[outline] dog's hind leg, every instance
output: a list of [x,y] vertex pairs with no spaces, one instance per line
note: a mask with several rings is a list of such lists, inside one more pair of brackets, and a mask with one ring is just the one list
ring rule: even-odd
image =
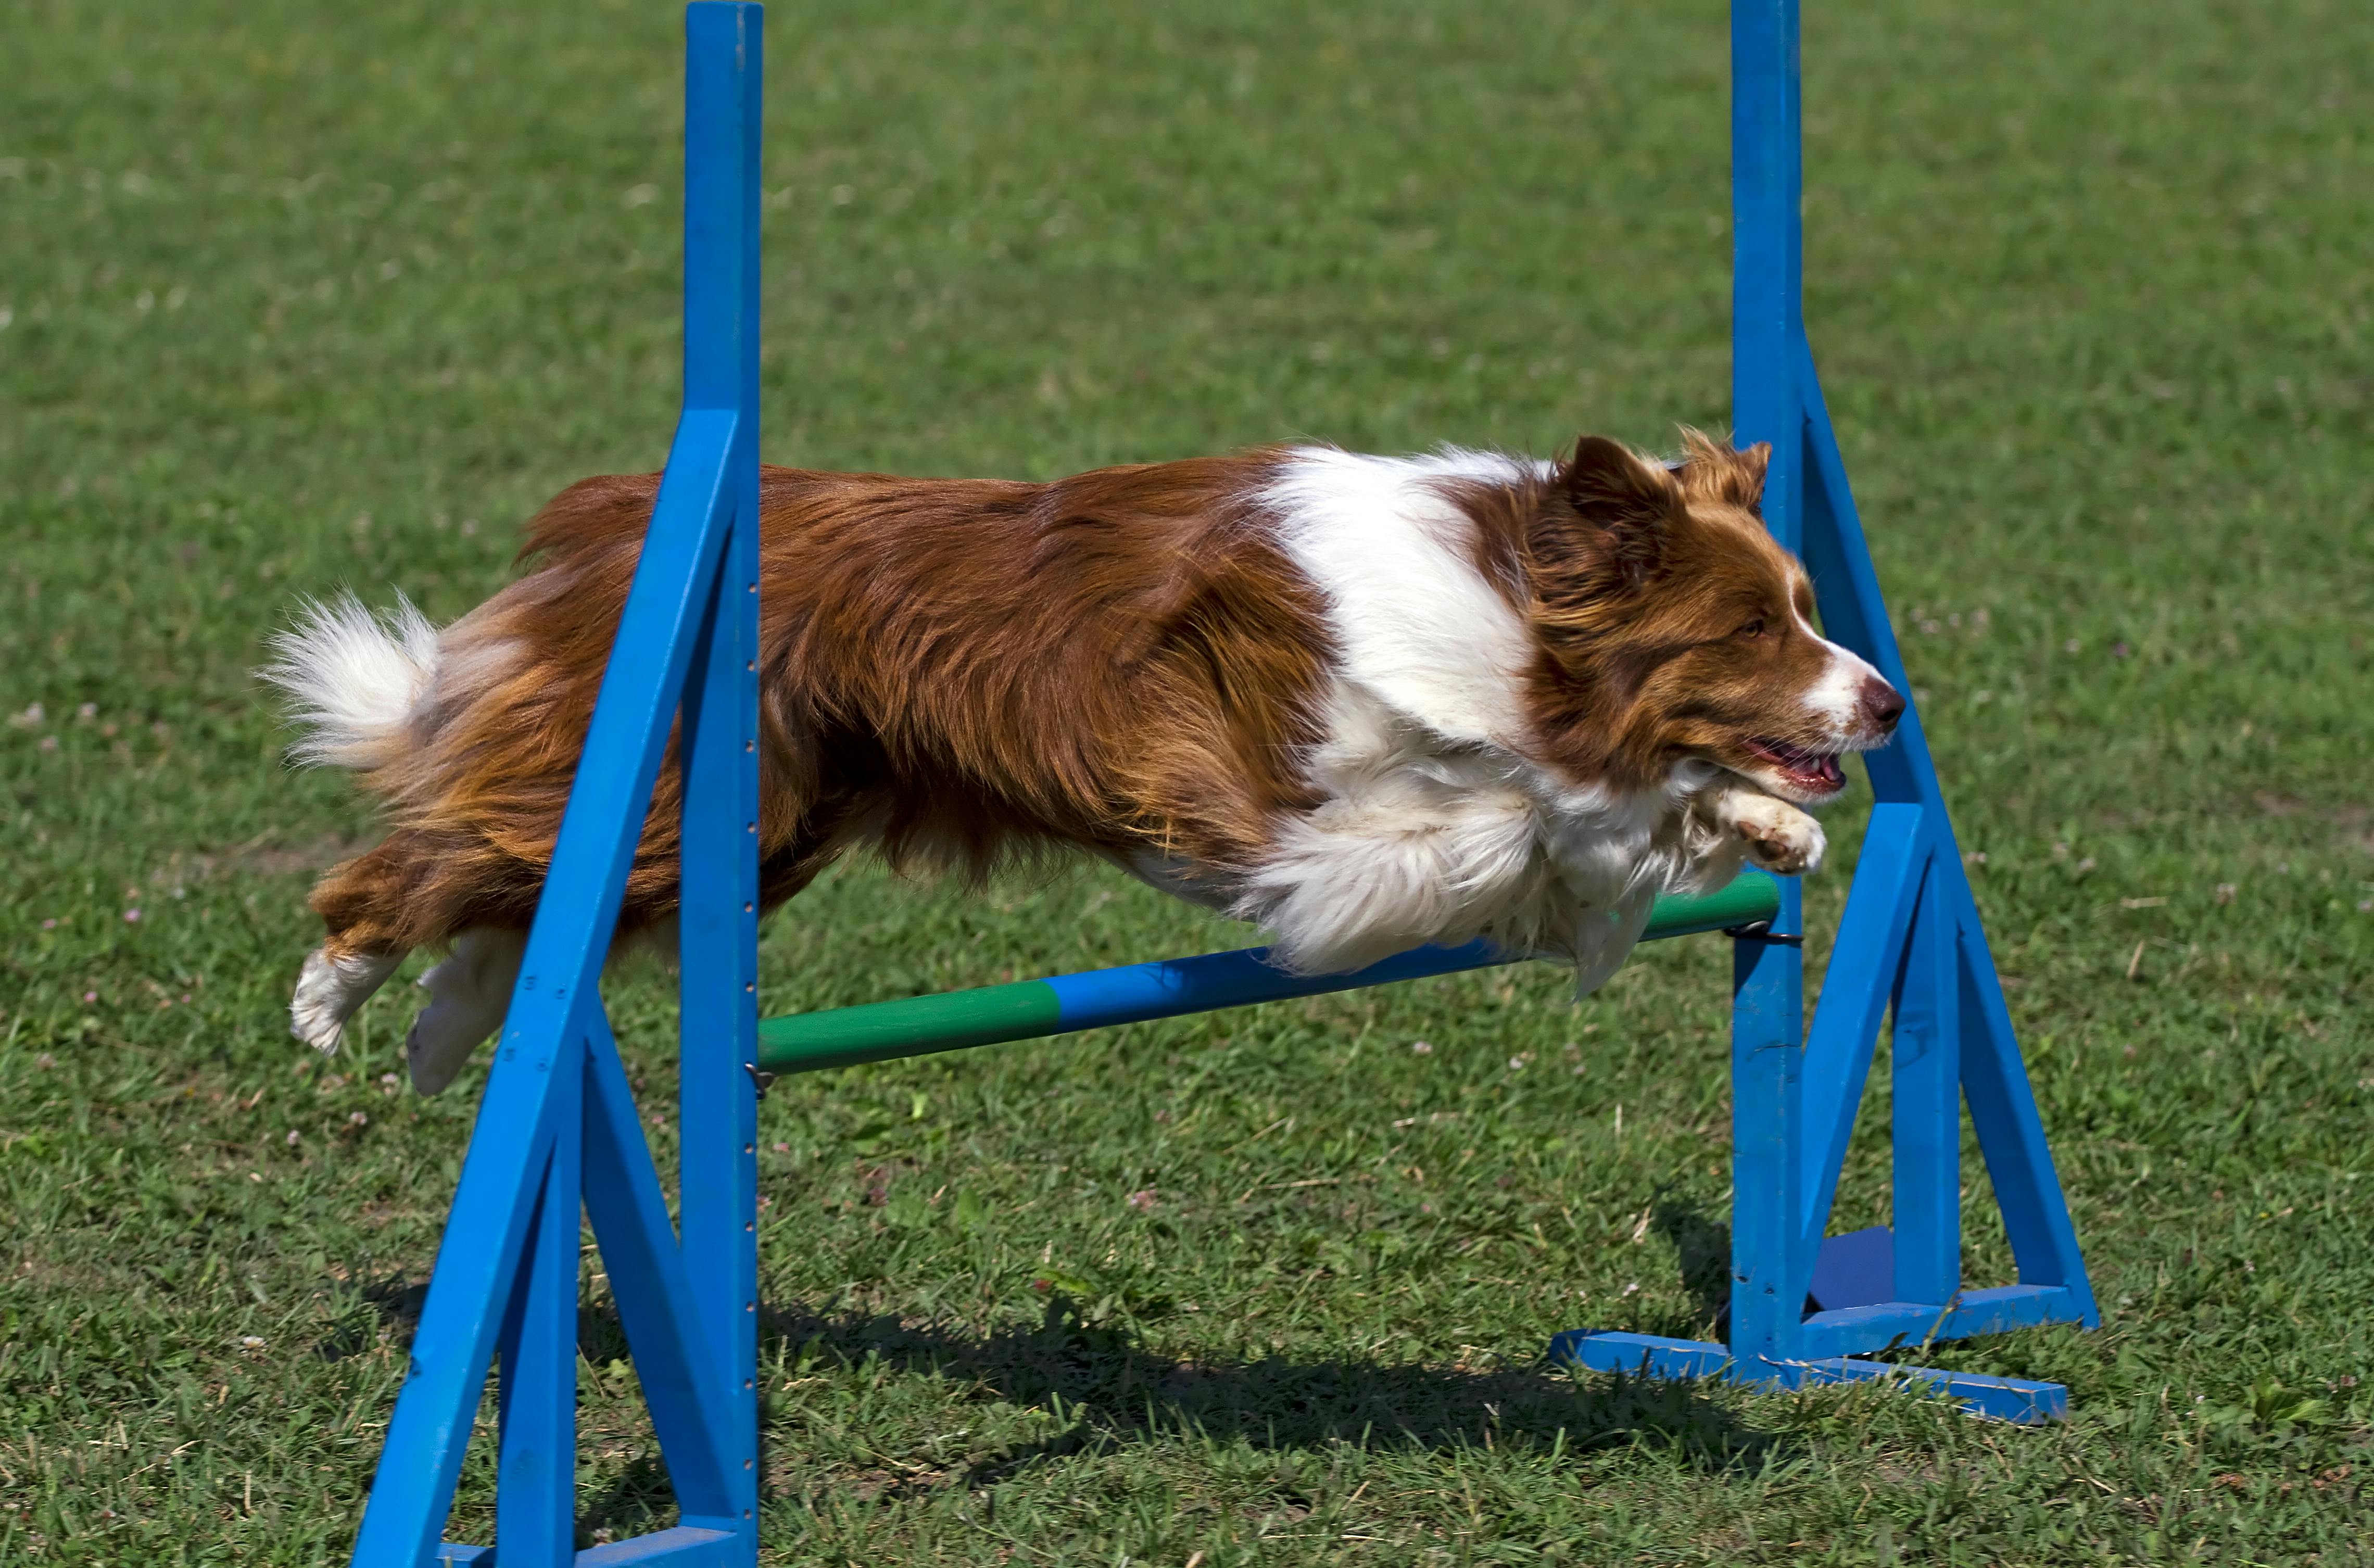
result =
[[346,1022],[393,974],[405,954],[401,949],[388,954],[358,951],[334,942],[316,950],[306,958],[290,1001],[291,1034],[326,1054],[338,1050]]
[[331,870],[316,886],[310,900],[330,929],[327,941],[305,960],[290,1005],[291,1033],[326,1053],[338,1048],[346,1022],[392,975],[410,950],[442,941],[460,923],[445,912],[454,899],[452,888],[439,885],[437,846],[401,829],[370,850]]
[[501,1027],[525,950],[525,931],[479,927],[461,934],[451,955],[422,976],[417,984],[429,991],[431,999],[415,1019],[405,1044],[407,1070],[414,1090],[424,1095],[437,1094],[455,1078],[476,1047]]

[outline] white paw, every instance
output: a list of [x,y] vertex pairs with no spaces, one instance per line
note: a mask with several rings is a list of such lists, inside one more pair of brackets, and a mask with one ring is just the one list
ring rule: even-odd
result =
[[376,956],[350,954],[333,957],[326,948],[314,950],[305,960],[290,1003],[291,1035],[326,1054],[336,1052],[341,1043],[344,1024],[400,965],[403,955]]
[[1826,850],[1826,835],[1817,820],[1786,802],[1762,795],[1743,795],[1725,802],[1725,824],[1744,840],[1749,859],[1758,866],[1776,874],[1793,875],[1817,871]]

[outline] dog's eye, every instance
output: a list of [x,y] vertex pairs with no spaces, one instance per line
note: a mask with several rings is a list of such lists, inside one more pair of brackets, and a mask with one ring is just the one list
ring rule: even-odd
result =
[[1765,630],[1765,622],[1760,618],[1747,621],[1737,629],[1735,636],[1743,639],[1754,639],[1762,636]]

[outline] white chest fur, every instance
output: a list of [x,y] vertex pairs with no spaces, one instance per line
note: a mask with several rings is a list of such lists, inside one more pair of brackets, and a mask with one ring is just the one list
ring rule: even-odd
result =
[[1502,945],[1571,957],[1585,990],[1605,978],[1636,941],[1657,893],[1688,876],[1687,797],[1709,780],[1677,778],[1670,790],[1628,799],[1564,786],[1528,758],[1520,683],[1532,649],[1520,617],[1476,568],[1469,519],[1433,486],[1441,479],[1529,477],[1520,459],[1454,451],[1422,459],[1381,459],[1321,450],[1295,453],[1267,495],[1287,553],[1324,595],[1339,658],[1325,704],[1326,736],[1310,758],[1309,773],[1324,803],[1285,826],[1274,853],[1244,882],[1234,912],[1268,927],[1285,961],[1304,971],[1334,971],[1368,964],[1420,942],[1487,938]]

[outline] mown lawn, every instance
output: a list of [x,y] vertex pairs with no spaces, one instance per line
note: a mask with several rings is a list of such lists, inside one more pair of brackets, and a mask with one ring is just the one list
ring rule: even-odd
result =
[[[2057,1430],[2014,1431],[1866,1389],[1775,1398],[1566,1377],[1538,1359],[1560,1328],[1703,1333],[1720,1302],[1727,1176],[1722,942],[1664,943],[1578,1012],[1547,969],[1464,978],[784,1082],[763,1105],[770,1562],[2367,1562],[2374,1496],[2374,1057],[2364,1015],[2374,916],[2369,726],[2374,12],[2337,0],[1956,3],[1808,7],[1808,317],[2105,1313],[2105,1326],[1940,1348],[1932,1360],[2067,1382],[2077,1413]],[[502,579],[520,521],[574,476],[657,464],[674,417],[679,23],[675,6],[18,1],[0,28],[0,1562],[306,1564],[341,1556],[358,1512],[472,1110],[474,1079],[427,1103],[393,1085],[410,999],[392,987],[327,1064],[286,1037],[308,876],[371,831],[340,778],[291,773],[251,668],[298,594],[347,584],[454,615]],[[1728,234],[1721,5],[920,3],[778,7],[770,23],[767,456],[813,465],[1033,476],[1303,435],[1389,451],[1452,440],[1546,451],[1585,427],[1651,443],[1725,417]],[[1238,943],[1240,936],[1086,872],[967,897],[852,868],[773,926],[761,971],[770,1012]],[[590,1281],[583,1373],[587,1540],[664,1524],[670,1504],[599,1280]],[[612,989],[664,1155],[671,1146],[666,993],[651,976]],[[1886,1219],[1885,1140],[1852,1155],[1838,1225]],[[1973,1164],[1970,1273],[1994,1283],[2008,1265]],[[488,1471],[473,1463],[453,1534],[485,1539]],[[1812,889],[1825,919],[1845,886],[1845,854]]]

